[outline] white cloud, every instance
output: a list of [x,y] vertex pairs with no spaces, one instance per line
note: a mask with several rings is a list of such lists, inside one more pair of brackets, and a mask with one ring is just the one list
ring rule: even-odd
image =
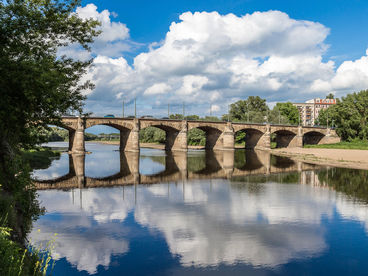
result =
[[354,61],[347,61],[343,62],[337,70],[335,76],[332,80],[333,89],[338,90],[350,90],[350,93],[352,89],[355,90],[368,89],[368,48],[366,51],[366,55],[361,57],[361,58]]
[[[112,113],[121,109],[116,99],[126,99],[131,102],[136,96],[141,104],[148,107],[187,102],[187,113],[199,113],[199,110],[207,110],[210,102],[217,105],[217,116],[227,112],[227,104],[236,99],[243,99],[251,95],[258,95],[272,102],[288,100],[293,101],[303,101],[307,98],[323,96],[332,91],[336,91],[337,95],[351,91],[368,87],[367,55],[355,61],[345,61],[336,71],[335,64],[332,60],[323,61],[323,56],[328,48],[325,41],[330,29],[317,22],[291,19],[286,13],[278,11],[256,12],[242,16],[231,14],[222,15],[216,12],[186,12],[179,16],[180,21],[172,23],[164,39],[150,44],[147,52],[138,53],[131,66],[120,53],[129,50],[132,44],[129,40],[129,30],[124,23],[110,21],[112,14],[106,10],[99,13],[95,5],[90,4],[76,11],[83,18],[93,17],[103,22],[101,27],[104,32],[97,40],[93,48],[97,56],[90,76],[96,85],[96,89],[89,96],[87,103],[87,110],[98,112],[104,107]],[[162,107],[162,113],[167,108]]]
[[144,95],[152,95],[163,94],[167,92],[171,89],[171,87],[165,83],[157,83],[153,85],[145,90]]
[[115,22],[110,19],[117,16],[116,13],[105,10],[101,12],[97,12],[97,6],[93,4],[88,4],[84,7],[77,7],[75,14],[82,19],[92,19],[97,20],[102,24],[97,29],[103,32],[97,37],[96,37],[91,47],[91,53],[87,52],[76,44],[61,48],[58,53],[60,55],[66,55],[78,59],[86,60],[98,55],[105,55],[111,57],[119,57],[125,52],[130,51],[133,45],[136,45],[130,41],[129,30],[126,25],[120,22]]

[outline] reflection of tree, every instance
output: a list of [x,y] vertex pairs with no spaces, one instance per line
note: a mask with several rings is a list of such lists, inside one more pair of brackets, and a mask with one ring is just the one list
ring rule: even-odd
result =
[[[290,184],[299,183],[300,177],[300,173],[298,172],[292,172],[288,173],[281,173],[266,175],[258,175],[240,176],[231,178],[231,182],[236,183],[237,186],[242,187],[243,184],[256,183],[262,183],[273,182],[285,184]],[[247,182],[245,183],[240,183],[239,185],[235,182]]]
[[318,172],[318,176],[320,183],[326,184],[334,189],[339,192],[341,192],[355,199],[361,200],[368,204],[368,171],[364,170],[360,170],[341,168],[330,168],[332,169],[323,170]]
[[200,155],[188,156],[187,161],[187,170],[191,172],[200,171],[206,168],[206,156],[204,153]]
[[290,158],[281,156],[271,155],[271,165],[278,168],[287,168],[293,165],[295,162],[291,159]]
[[140,156],[144,159],[145,158],[152,160],[154,162],[159,163],[165,166],[166,164],[166,156]]

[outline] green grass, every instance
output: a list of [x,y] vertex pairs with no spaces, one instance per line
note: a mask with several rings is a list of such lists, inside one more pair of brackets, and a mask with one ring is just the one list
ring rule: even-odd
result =
[[368,141],[360,140],[354,140],[352,141],[345,141],[333,144],[315,145],[304,145],[305,148],[319,148],[338,149],[351,149],[364,150],[368,150]]
[[51,159],[60,157],[60,152],[46,147],[43,147],[34,149],[26,150],[22,150],[22,157],[25,161],[29,163],[32,169],[46,169],[51,163]]

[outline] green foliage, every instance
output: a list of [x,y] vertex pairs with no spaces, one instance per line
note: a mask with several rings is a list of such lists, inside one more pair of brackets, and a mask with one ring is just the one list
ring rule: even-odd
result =
[[334,99],[334,94],[330,93],[326,96],[326,99]]
[[148,127],[139,131],[139,138],[140,142],[147,143],[164,143],[166,138],[166,134],[164,130],[159,129],[155,127]]
[[37,148],[30,150],[23,150],[21,151],[22,157],[25,162],[29,164],[32,169],[45,169],[49,167],[53,158],[60,158],[60,152],[58,151],[50,150],[52,149],[45,147],[41,147],[43,148]]
[[298,124],[299,112],[297,107],[295,106],[290,102],[285,102],[287,103],[277,103],[275,107],[273,109],[271,113],[271,115],[272,119],[269,120],[273,123],[290,124],[296,125]]
[[215,122],[221,121],[218,117],[214,116],[205,116],[204,118],[200,118],[200,120],[206,121],[210,121]]
[[20,276],[22,275],[26,276],[33,275],[45,275],[51,264],[51,251],[47,248],[41,251],[34,248],[26,249],[10,239],[10,235],[12,231],[10,228],[0,227],[0,275],[10,275],[8,276],[16,275]]
[[184,118],[182,114],[170,114],[169,119],[173,119],[182,120]]
[[203,146],[205,146],[206,140],[205,132],[204,131],[197,128],[194,128],[188,131],[188,145]]
[[80,82],[81,78],[92,61],[84,61],[74,60],[65,56],[57,57],[57,49],[62,46],[66,46],[75,43],[88,50],[88,46],[99,33],[96,29],[98,22],[93,20],[81,20],[73,11],[80,2],[72,0],[61,1],[57,0],[51,1],[23,1],[9,0],[0,2],[0,26],[1,30],[0,59],[0,86],[2,98],[0,102],[0,141],[5,140],[13,145],[21,144],[25,147],[30,146],[38,140],[32,138],[32,134],[37,133],[39,129],[49,124],[58,124],[61,115],[71,110],[81,111],[83,96],[80,91],[92,88],[91,82]]
[[191,121],[195,121],[200,120],[200,117],[197,115],[189,115],[185,117],[185,119]]
[[[99,139],[97,135],[91,133],[85,132],[85,133],[84,137],[85,141],[90,141],[97,140]],[[120,134],[119,137],[120,139]]]
[[[230,105],[230,121],[238,122],[240,121],[247,122],[249,116],[249,122],[258,123],[262,123],[266,121],[269,110],[268,106],[266,104],[266,100],[262,99],[258,96],[251,96],[246,100],[240,100]],[[222,119],[227,121],[227,115],[224,115]]]
[[[66,56],[57,56],[58,47],[74,44],[88,50],[90,44],[99,33],[96,29],[99,25],[98,21],[81,19],[74,12],[75,8],[81,3],[77,0],[48,0],[42,1],[30,0],[26,1],[12,0],[0,1],[0,92],[1,96],[0,107],[0,216],[7,214],[5,229],[12,229],[9,238],[20,245],[24,244],[25,237],[30,230],[32,223],[43,211],[40,207],[30,178],[29,167],[23,162],[19,152],[21,148],[30,148],[43,139],[38,134],[50,124],[58,125],[62,114],[75,110],[82,113],[82,101],[84,97],[80,91],[94,88],[89,81],[82,82],[82,76],[91,64],[92,60],[84,61],[75,60]],[[12,253],[7,258],[9,265],[18,258],[16,250],[12,245],[8,245]],[[11,271],[1,275],[12,275]],[[24,272],[26,276],[34,273]],[[2,238],[8,234],[2,232]]]
[[357,93],[349,94],[341,99],[337,104],[330,107],[321,111],[318,118],[319,124],[325,126],[328,124],[330,126],[335,126],[337,134],[344,140],[351,140],[357,138],[363,140],[368,140],[368,90],[364,90]]
[[333,168],[326,170],[321,171],[317,174],[319,179],[322,184],[326,184],[334,189],[339,192],[342,192],[347,195],[355,199],[363,201],[368,204],[368,170],[358,170],[342,168]]
[[245,144],[246,140],[246,132],[244,131],[238,131],[235,135],[235,144]]

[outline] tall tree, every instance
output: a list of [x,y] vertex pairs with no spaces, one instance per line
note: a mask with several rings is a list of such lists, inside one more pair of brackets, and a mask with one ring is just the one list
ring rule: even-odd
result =
[[[42,1],[32,0],[9,0],[0,2],[0,89],[1,93],[0,110],[0,166],[5,164],[6,160],[18,146],[28,147],[35,142],[32,138],[32,130],[59,122],[61,114],[69,110],[81,111],[84,97],[80,91],[93,88],[89,81],[81,82],[81,78],[90,64],[92,60],[85,61],[75,60],[66,56],[57,56],[59,47],[75,44],[81,45],[85,50],[89,50],[89,45],[99,33],[96,29],[99,23],[94,20],[83,20],[74,13],[75,7],[81,3],[76,0],[46,0]],[[3,166],[0,170],[0,174],[7,170]]]
[[334,99],[334,94],[330,93],[326,96],[326,99]]
[[361,92],[349,94],[345,97],[338,101],[337,100],[337,104],[330,107],[321,111],[318,118],[319,124],[327,126],[327,122],[329,126],[334,125],[339,136],[344,140],[348,140],[357,138],[365,140],[368,139],[368,90],[362,90]]
[[2,0],[0,4],[0,148],[0,207],[7,207],[9,226],[13,228],[13,238],[19,241],[30,228],[30,222],[37,216],[39,209],[35,194],[29,186],[31,182],[29,172],[19,157],[19,147],[30,147],[36,142],[34,134],[39,129],[51,124],[57,124],[60,120],[60,116],[68,110],[76,110],[81,112],[84,97],[81,92],[93,87],[89,81],[82,82],[81,78],[92,61],[85,61],[75,60],[69,57],[56,55],[59,47],[76,44],[87,50],[94,37],[100,33],[97,29],[99,23],[94,20],[83,20],[74,13],[75,8],[81,3],[77,0]]
[[299,112],[297,107],[295,106],[290,102],[285,102],[287,103],[277,103],[274,108],[272,112],[272,115],[277,117],[276,118],[275,123],[279,122],[283,124],[298,124],[298,120]]
[[[269,109],[266,103],[266,100],[261,98],[258,96],[251,96],[246,100],[240,100],[230,105],[230,109],[229,116],[231,121],[248,121],[248,117],[250,122],[258,122],[260,123],[265,121],[268,113]],[[222,117],[226,119],[227,114]]]

